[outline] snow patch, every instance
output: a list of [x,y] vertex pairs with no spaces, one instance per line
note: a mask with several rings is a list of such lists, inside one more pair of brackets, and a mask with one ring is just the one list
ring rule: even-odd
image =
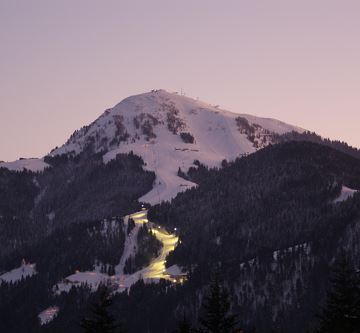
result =
[[181,270],[183,269],[179,266],[177,265],[173,265],[171,266],[166,269],[166,273],[170,275],[181,275],[186,274]]
[[12,270],[1,275],[0,274],[0,284],[2,283],[1,282],[8,283],[13,283],[19,281],[24,278],[33,276],[37,273],[36,270],[36,265],[34,264],[26,264],[24,261],[21,266]]
[[53,290],[56,294],[60,294],[62,292],[69,292],[73,286],[78,287],[84,286],[86,285],[92,289],[92,291],[96,291],[101,284],[105,284],[108,282],[109,276],[105,274],[95,271],[80,272],[79,271],[67,277],[61,282],[54,286]]
[[342,186],[341,192],[339,196],[339,197],[334,200],[334,203],[336,203],[345,201],[353,196],[358,191],[347,187],[346,186]]
[[57,316],[59,311],[59,307],[55,306],[51,306],[43,311],[38,315],[39,321],[40,319],[40,325],[44,325],[47,324],[53,320]]
[[21,159],[11,162],[1,162],[0,164],[0,168],[3,167],[8,169],[12,171],[22,171],[26,169],[30,171],[36,172],[40,172],[44,171],[45,168],[50,167],[50,165],[44,162],[43,159],[33,158],[29,158],[31,159]]

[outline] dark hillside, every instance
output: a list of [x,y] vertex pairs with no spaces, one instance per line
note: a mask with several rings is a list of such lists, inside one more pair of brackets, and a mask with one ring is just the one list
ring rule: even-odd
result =
[[[353,198],[341,203],[334,203],[344,185],[353,189],[360,189],[360,160],[329,147],[307,142],[290,142],[269,147],[247,157],[241,158],[219,170],[208,170],[201,166],[196,170],[192,169],[186,177],[200,181],[200,186],[181,194],[170,203],[164,203],[151,209],[149,217],[169,228],[177,227],[182,242],[167,261],[169,265],[176,263],[186,267],[198,276],[200,285],[207,283],[211,272],[220,267],[225,279],[233,286],[234,300],[243,313],[245,321],[252,323],[261,317],[264,327],[272,322],[284,329],[297,329],[292,326],[312,319],[313,311],[322,298],[329,265],[340,247],[352,248],[352,254],[356,262],[360,263],[360,252],[353,235],[358,234],[360,218],[360,194],[355,194]],[[301,312],[295,310],[300,305],[308,310]]]

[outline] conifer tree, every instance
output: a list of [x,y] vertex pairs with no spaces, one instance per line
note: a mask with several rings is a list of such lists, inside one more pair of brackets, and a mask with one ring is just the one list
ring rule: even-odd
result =
[[123,333],[120,329],[119,325],[117,325],[114,316],[110,313],[110,309],[112,302],[109,290],[107,286],[101,286],[99,292],[98,302],[94,303],[91,309],[91,317],[83,319],[81,323],[81,327],[83,328],[85,333]]
[[344,254],[334,269],[333,276],[331,280],[331,289],[328,291],[326,304],[320,316],[320,324],[317,333],[339,333],[343,332],[350,333],[360,333],[360,289],[358,273],[354,268],[353,264]]
[[211,333],[231,333],[235,332],[236,328],[236,316],[231,314],[230,313],[230,305],[229,296],[225,288],[221,286],[217,277],[216,277],[212,283],[210,287],[210,292],[208,296],[206,296],[202,307],[203,314],[200,319],[201,328],[200,332]]

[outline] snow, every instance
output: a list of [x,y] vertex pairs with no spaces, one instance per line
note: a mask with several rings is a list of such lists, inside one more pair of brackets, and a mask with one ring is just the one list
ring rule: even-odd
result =
[[171,266],[166,269],[166,273],[170,275],[182,275],[184,274],[182,270],[182,268],[177,265],[173,265]]
[[334,202],[335,203],[346,201],[347,199],[352,197],[358,191],[347,187],[346,186],[342,186],[341,192],[338,198],[335,199]]
[[23,278],[30,277],[36,274],[36,265],[34,264],[28,264],[24,263],[19,267],[14,269],[1,275],[0,274],[0,284],[2,283],[1,282],[8,283],[13,283],[19,281]]
[[290,125],[281,121],[276,119],[259,117],[253,115],[245,114],[241,114],[239,115],[247,119],[250,123],[254,123],[259,125],[271,132],[273,132],[279,134],[284,134],[288,132],[295,131],[300,133],[305,131],[306,130],[302,128],[297,126]]
[[[146,282],[157,282],[161,279],[171,280],[171,274],[166,271],[165,264],[167,255],[174,250],[178,242],[178,238],[176,235],[168,233],[157,225],[148,221],[147,216],[147,211],[144,210],[128,216],[134,220],[135,224],[133,231],[145,223],[148,223],[149,227],[155,236],[163,245],[158,257],[151,261],[150,265],[132,274],[123,274],[123,263],[125,263],[126,259],[136,254],[136,245],[134,241],[129,241],[129,250],[127,250],[127,246],[125,244],[125,249],[119,265],[116,268],[116,273],[117,275],[116,280],[118,283],[118,287],[120,291],[125,290],[129,288],[142,278]],[[128,238],[132,239],[134,237],[129,234]]]
[[64,291],[65,292],[69,292],[73,286],[76,287],[87,285],[94,291],[96,291],[100,284],[106,284],[109,279],[109,275],[101,273],[97,271],[87,271],[85,272],[77,272],[67,277],[61,282],[59,283],[53,288],[54,292],[59,294]]
[[39,321],[40,319],[40,324],[43,325],[47,324],[50,322],[57,316],[59,311],[59,307],[55,306],[51,306],[43,311],[38,315]]
[[21,159],[11,162],[2,162],[0,163],[0,167],[3,167],[13,171],[22,171],[25,169],[35,172],[42,172],[46,168],[50,166],[42,160],[44,159],[33,158],[29,158],[31,159]]
[[[65,145],[53,151],[50,155],[57,155],[72,152],[76,154],[82,151],[91,137],[95,142],[95,147],[98,152],[107,151],[103,156],[104,164],[115,158],[117,154],[131,152],[142,157],[146,164],[145,169],[156,172],[156,179],[152,190],[138,200],[153,205],[162,201],[172,200],[178,193],[197,185],[177,176],[179,166],[185,173],[193,164],[195,159],[210,167],[220,167],[222,159],[232,160],[240,155],[254,152],[268,143],[255,147],[245,134],[240,132],[235,119],[240,116],[246,118],[251,125],[256,124],[262,126],[260,135],[266,130],[280,134],[292,131],[303,132],[300,128],[289,125],[274,119],[262,118],[244,114],[233,113],[213,106],[207,103],[163,90],[128,97],[111,109],[105,111],[98,119],[88,126],[76,132]],[[152,127],[156,137],[148,139],[136,123],[139,119],[156,120]],[[176,112],[175,117],[183,123],[175,134],[168,129],[170,111]],[[128,138],[124,141],[111,144],[116,135],[117,129],[116,122],[119,118],[122,125],[122,131],[126,131]],[[195,142],[191,144],[183,142],[179,133],[189,133],[194,136]]]
[[139,230],[142,224],[146,222],[142,218],[146,217],[146,212],[140,212],[126,217],[124,220],[125,230],[126,231],[129,219],[131,218],[135,221],[135,226],[125,240],[124,249],[122,256],[119,263],[115,268],[115,273],[118,275],[122,275],[127,259],[135,256],[137,248],[137,238]]
[[[165,264],[167,255],[174,250],[178,242],[178,237],[173,234],[169,234],[165,231],[155,225],[152,225],[152,231],[157,239],[163,244],[162,248],[159,256],[152,261],[150,265],[139,271],[133,274],[136,279],[141,278],[149,280],[170,279],[169,275],[166,272]],[[131,281],[132,277],[131,275],[127,278]]]
[[[165,279],[174,282],[174,275],[185,275],[181,272],[181,268],[177,266],[173,266],[166,269],[165,265],[168,254],[174,250],[178,242],[178,237],[165,231],[159,226],[148,221],[146,209],[130,215],[125,218],[125,225],[131,217],[135,223],[135,227],[127,237],[123,254],[118,265],[115,268],[115,275],[111,276],[100,272],[98,270],[82,272],[78,271],[64,279],[52,288],[57,295],[63,292],[69,292],[73,286],[78,287],[88,285],[92,291],[96,291],[100,284],[109,284],[114,288],[115,292],[128,290],[131,286],[142,278],[146,283],[153,282],[157,282],[161,279]],[[147,223],[155,236],[163,245],[158,257],[152,260],[148,266],[132,274],[124,274],[123,270],[126,259],[136,254],[137,244],[137,236],[138,230],[143,223]]]

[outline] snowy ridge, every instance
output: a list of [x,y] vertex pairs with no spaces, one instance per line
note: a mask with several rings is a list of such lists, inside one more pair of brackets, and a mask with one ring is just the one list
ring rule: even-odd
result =
[[131,152],[142,157],[146,164],[145,168],[156,173],[156,179],[153,190],[142,197],[140,201],[152,204],[172,199],[180,192],[196,185],[177,176],[179,168],[186,172],[193,164],[194,160],[198,160],[202,163],[210,167],[220,166],[223,159],[232,160],[242,154],[252,153],[272,142],[272,135],[295,131],[301,132],[304,130],[273,119],[261,118],[245,114],[238,114],[230,112],[197,100],[162,90],[157,90],[152,92],[128,97],[111,109],[107,110],[93,123],[75,132],[63,146],[52,151],[50,155],[57,155],[66,153],[79,154],[87,145],[92,144],[96,152],[104,152],[103,159],[105,163],[115,158],[117,154]]
[[22,171],[26,169],[27,170],[35,172],[42,172],[46,168],[50,166],[42,160],[44,159],[32,158],[28,158],[30,159],[21,159],[11,162],[1,162],[0,164],[0,168],[3,167],[13,171]]

